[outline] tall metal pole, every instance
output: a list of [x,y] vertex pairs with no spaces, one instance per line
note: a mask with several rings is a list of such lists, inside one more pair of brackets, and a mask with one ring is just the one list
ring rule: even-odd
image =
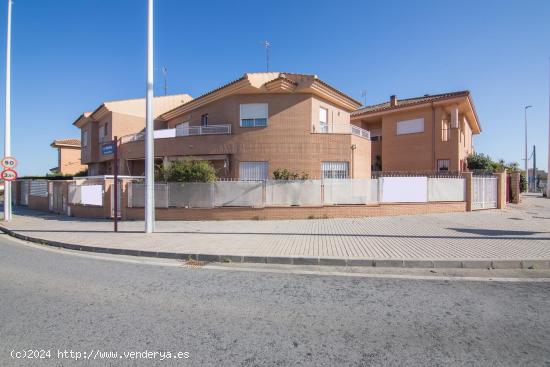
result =
[[153,0],[148,0],[147,36],[147,74],[146,97],[146,126],[145,173],[146,187],[145,210],[145,233],[150,233],[154,232],[155,211],[154,188],[154,140],[153,99]]
[[527,184],[527,193],[529,190],[529,182],[528,163],[528,146],[527,131],[528,133],[527,126],[527,109],[533,107],[530,105],[524,107],[524,112],[525,132],[525,166],[524,164]]
[[547,194],[547,198],[550,198],[550,57],[549,59],[549,76],[548,80],[549,106],[548,115],[549,123],[549,127],[548,148],[548,159],[547,163],[548,165],[547,172],[548,170],[547,183],[547,188],[546,186]]
[[[4,148],[4,157],[11,156],[11,28],[12,6],[12,1],[8,0],[7,38],[6,51],[6,76],[5,83],[6,81],[5,102],[5,125]],[[4,220],[8,221],[12,219],[11,186],[11,182],[7,181],[4,181]]]
[[537,192],[537,148],[534,144],[533,146],[533,191],[536,192]]

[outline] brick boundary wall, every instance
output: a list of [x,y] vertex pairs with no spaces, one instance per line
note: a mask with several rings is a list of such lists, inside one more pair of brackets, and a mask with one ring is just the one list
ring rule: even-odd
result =
[[[156,208],[155,220],[274,220],[297,219],[332,218],[342,218],[388,216],[459,212],[466,212],[466,202],[439,202],[437,203],[416,203],[382,204],[373,206],[363,205],[346,205],[315,207],[278,207],[256,208],[217,208],[207,209],[185,208]],[[144,218],[144,208],[124,208],[123,213],[123,219],[140,220]]]
[[29,195],[28,200],[28,208],[30,209],[44,211],[49,211],[49,196],[45,197],[43,197],[33,196]]

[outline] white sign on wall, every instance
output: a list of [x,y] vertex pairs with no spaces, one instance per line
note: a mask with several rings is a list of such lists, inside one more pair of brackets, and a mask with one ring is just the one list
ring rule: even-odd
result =
[[86,205],[90,205],[103,206],[103,185],[83,185],[79,186],[80,190],[80,204]]
[[381,202],[427,202],[427,191],[428,187],[427,185],[428,177],[382,177],[382,195]]

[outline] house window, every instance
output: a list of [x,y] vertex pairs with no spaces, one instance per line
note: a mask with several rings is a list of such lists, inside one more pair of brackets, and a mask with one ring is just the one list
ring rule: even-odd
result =
[[349,164],[348,162],[322,162],[321,167],[321,173],[323,179],[338,178],[348,178],[348,174]]
[[204,114],[202,115],[201,116],[201,126],[208,126],[208,114]]
[[396,134],[399,135],[418,133],[424,132],[424,118],[417,118],[419,119],[406,120],[397,122],[397,127]]
[[328,133],[328,110],[324,108],[320,108],[319,111],[319,128],[321,133]]
[[449,141],[449,136],[450,122],[445,120],[443,121],[442,122],[442,135],[441,139],[444,143],[445,142]]
[[257,162],[239,162],[239,176],[240,180],[251,180],[249,181],[258,180],[266,180],[268,177],[268,162],[264,161]]
[[256,103],[252,104],[240,104],[240,127],[263,127],[267,126],[268,122],[268,103]]
[[88,131],[84,130],[82,132],[82,147],[87,147],[88,145]]
[[449,171],[450,161],[451,160],[445,159],[438,159],[437,162],[437,170],[440,171]]

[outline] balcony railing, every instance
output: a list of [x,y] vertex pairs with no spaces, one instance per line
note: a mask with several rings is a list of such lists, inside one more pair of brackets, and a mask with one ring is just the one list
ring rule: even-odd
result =
[[316,133],[342,134],[351,134],[365,138],[370,140],[370,132],[357,126],[350,124],[328,124],[323,126],[321,125]]
[[[183,136],[219,135],[231,134],[231,124],[221,124],[217,125],[197,126],[178,126],[178,128],[154,130],[154,138],[157,139],[171,138]],[[145,132],[139,132],[139,133],[127,135],[121,138],[121,143],[126,143],[136,141],[144,140],[145,136]]]

